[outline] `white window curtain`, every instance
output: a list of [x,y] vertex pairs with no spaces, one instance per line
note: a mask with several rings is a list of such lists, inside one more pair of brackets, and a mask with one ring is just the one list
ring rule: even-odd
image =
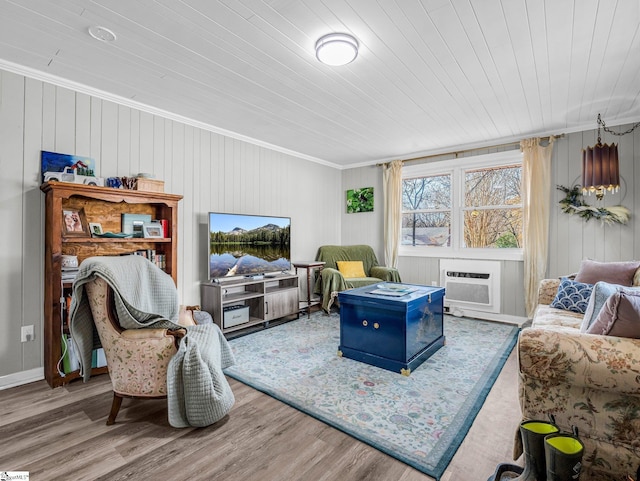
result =
[[402,166],[403,164],[401,160],[396,160],[384,165],[383,178],[384,206],[384,239],[385,261],[385,266],[396,268],[398,259],[398,249],[400,237],[402,210]]
[[548,243],[551,176],[551,158],[555,137],[551,136],[548,145],[541,147],[539,138],[524,139],[521,143],[521,149],[523,153],[523,177],[522,184],[524,247],[523,251],[524,269],[525,304],[527,316],[532,319],[537,303],[537,291],[539,283],[545,276],[548,257]]

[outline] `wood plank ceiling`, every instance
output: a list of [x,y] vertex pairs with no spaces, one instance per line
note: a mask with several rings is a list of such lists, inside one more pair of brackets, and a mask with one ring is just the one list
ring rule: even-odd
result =
[[[598,112],[609,126],[640,120],[640,1],[634,0],[80,0],[0,0],[0,68],[37,73],[62,84],[78,84],[132,102],[167,111],[219,132],[271,146],[341,168],[379,161],[499,143],[537,135],[595,129]],[[324,66],[315,59],[314,44],[321,35],[334,31],[352,33],[362,45],[358,59],[343,67]],[[118,35],[113,43],[98,42],[88,34],[89,26],[106,26]]]

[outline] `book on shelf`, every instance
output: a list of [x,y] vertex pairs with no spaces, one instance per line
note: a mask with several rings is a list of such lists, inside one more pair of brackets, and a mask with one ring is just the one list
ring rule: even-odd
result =
[[161,224],[164,238],[169,238],[169,225],[168,220],[164,219],[163,219],[152,221]]
[[71,319],[70,317],[71,311],[72,296],[71,292],[67,292],[65,297],[64,308],[64,318],[67,331],[70,327]]
[[155,264],[163,270],[166,270],[166,254],[158,254],[155,249],[142,249],[131,252],[119,254],[124,256],[129,255],[138,255],[146,258]]
[[134,255],[137,255],[142,256],[146,258],[150,261],[154,263],[155,263],[156,253],[155,249],[142,249],[134,252]]
[[103,348],[97,348],[92,351],[92,368],[96,368],[103,367],[107,365],[105,354]]
[[[80,370],[80,363],[75,346],[69,334],[62,334],[62,350],[63,354],[62,361],[62,371],[66,374]],[[92,359],[91,368],[98,368],[107,366],[106,356],[103,348],[97,348],[92,351]]]
[[68,334],[62,334],[62,347],[63,353],[62,364],[63,372],[66,374],[79,370],[80,366],[79,359],[76,353],[75,346]]
[[78,272],[79,272],[79,268],[75,267],[76,268],[66,267],[62,267],[61,270],[61,278],[62,282],[73,282],[77,276]]

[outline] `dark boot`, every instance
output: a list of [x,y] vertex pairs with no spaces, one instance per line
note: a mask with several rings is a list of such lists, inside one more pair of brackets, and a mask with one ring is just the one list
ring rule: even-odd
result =
[[521,475],[512,481],[546,481],[545,446],[544,441],[546,436],[559,432],[559,428],[553,423],[542,421],[533,420],[521,423],[520,428],[520,433],[522,438],[524,455],[524,469]]
[[577,437],[569,434],[551,434],[545,438],[544,444],[546,461],[547,477],[547,481],[573,481],[579,479],[581,468],[581,462],[584,450],[584,445]]
[[559,428],[552,422],[533,420],[531,421],[525,421],[520,424],[519,430],[523,446],[524,467],[504,463],[497,466],[496,471],[487,481],[546,481],[546,472],[544,440],[547,435],[559,432]]

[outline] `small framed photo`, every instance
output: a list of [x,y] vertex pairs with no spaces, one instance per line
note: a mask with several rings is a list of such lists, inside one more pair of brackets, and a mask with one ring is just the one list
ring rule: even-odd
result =
[[84,209],[63,209],[62,216],[63,225],[62,227],[64,236],[90,237],[89,227],[86,220]]
[[157,223],[147,223],[143,225],[143,234],[144,238],[164,238],[163,229],[161,224]]
[[91,235],[94,236],[99,236],[103,234],[104,233],[102,227],[100,223],[89,223],[89,227]]

